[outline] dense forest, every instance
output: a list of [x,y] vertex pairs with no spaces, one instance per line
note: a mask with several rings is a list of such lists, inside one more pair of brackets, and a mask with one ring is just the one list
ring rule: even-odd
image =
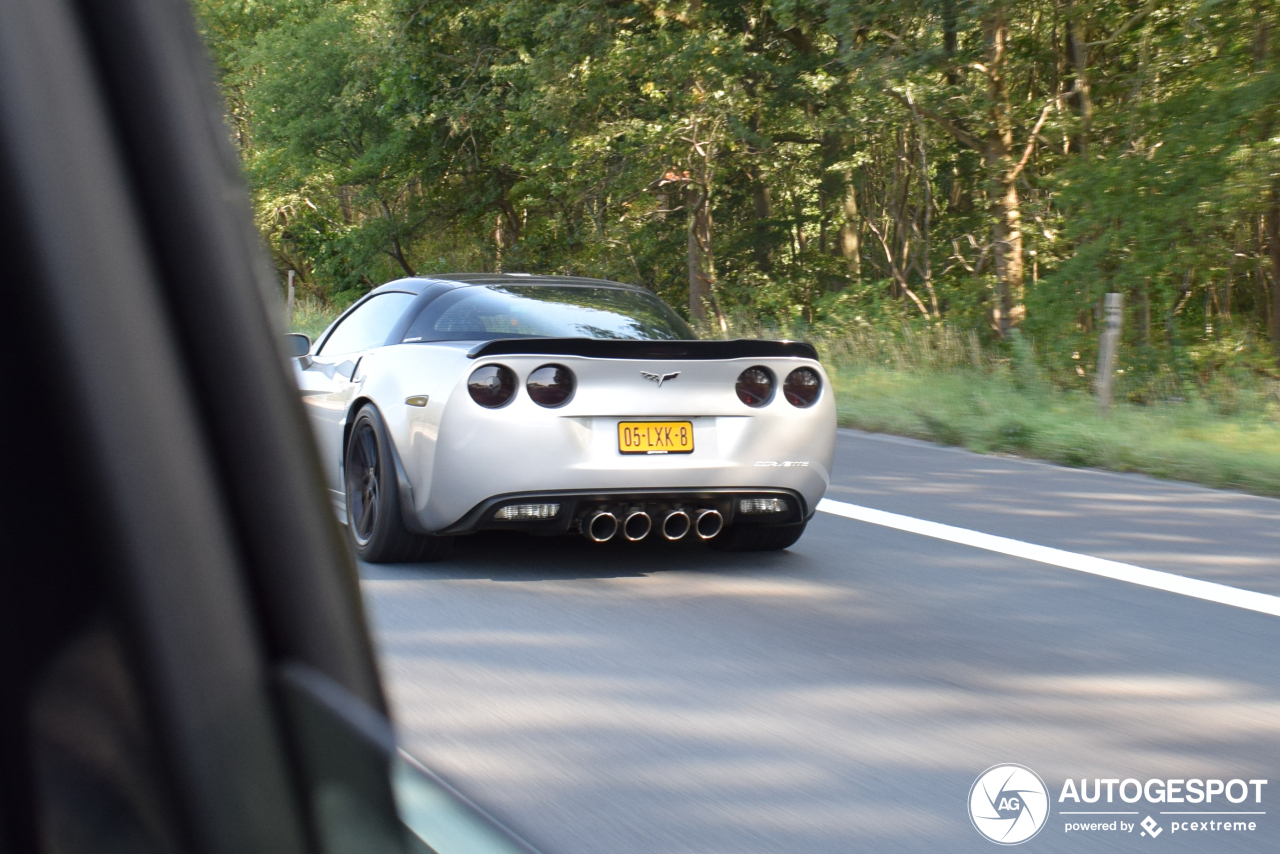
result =
[[749,326],[817,331],[944,324],[980,333],[993,346],[1024,337],[1061,382],[1086,382],[1105,292],[1125,295],[1125,365],[1144,376],[1211,376],[1215,371],[1274,372],[1280,343],[1280,7],[1271,0],[501,0],[195,0],[254,196],[258,223],[281,272],[293,269],[304,294],[337,307],[392,277],[455,270],[560,272],[647,285],[714,333]]

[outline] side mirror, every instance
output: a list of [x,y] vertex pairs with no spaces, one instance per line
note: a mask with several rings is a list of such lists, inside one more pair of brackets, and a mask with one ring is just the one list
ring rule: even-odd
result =
[[312,362],[310,356],[311,342],[308,336],[298,333],[287,333],[285,337],[286,341],[286,349],[290,358],[300,359],[301,368],[305,370],[311,366]]
[[285,335],[287,354],[292,358],[300,358],[309,354],[311,347],[311,341],[308,336],[298,333],[289,333]]

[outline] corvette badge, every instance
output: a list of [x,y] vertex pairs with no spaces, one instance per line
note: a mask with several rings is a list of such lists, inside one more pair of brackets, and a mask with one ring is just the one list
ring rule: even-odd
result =
[[679,371],[665,374],[658,374],[645,371],[641,371],[641,376],[648,380],[655,382],[660,388],[665,381],[676,379],[680,373]]

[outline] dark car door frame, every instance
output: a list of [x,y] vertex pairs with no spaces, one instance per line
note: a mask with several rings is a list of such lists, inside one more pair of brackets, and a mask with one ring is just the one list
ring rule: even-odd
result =
[[[82,709],[90,692],[53,689],[100,684],[138,695],[133,737],[153,747],[157,785],[137,787],[158,797],[153,824],[173,826],[136,850],[186,850],[217,854],[421,850],[421,844],[400,833],[390,781],[395,752],[351,555],[329,508],[312,441],[271,315],[273,275],[260,248],[205,57],[184,0],[6,0],[0,4],[0,225],[10,245],[4,259],[8,326],[26,342],[18,370],[31,401],[4,414],[17,422],[36,411],[42,423],[26,425],[35,459],[21,462],[56,476],[37,503],[6,497],[5,538],[27,563],[0,579],[5,638],[27,641],[45,631],[49,642],[0,654],[0,852],[45,850],[44,800],[102,804],[84,790],[112,786],[93,770],[52,773],[39,759],[37,708]],[[125,674],[106,674],[115,646],[101,637],[118,638]],[[57,813],[71,823],[95,821],[91,809]]]

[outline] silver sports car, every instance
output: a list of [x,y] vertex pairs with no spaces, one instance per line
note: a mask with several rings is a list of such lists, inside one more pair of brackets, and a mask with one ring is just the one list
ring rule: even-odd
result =
[[318,441],[331,494],[360,557],[369,561],[431,560],[455,536],[493,528],[547,534],[579,532],[593,541],[696,538],[733,551],[785,549],[798,539],[829,483],[836,424],[834,397],[813,348],[805,343],[758,340],[697,340],[689,326],[657,297],[642,288],[586,278],[485,274],[400,279],[377,288],[345,312],[312,344],[303,336],[290,336],[298,382]]

